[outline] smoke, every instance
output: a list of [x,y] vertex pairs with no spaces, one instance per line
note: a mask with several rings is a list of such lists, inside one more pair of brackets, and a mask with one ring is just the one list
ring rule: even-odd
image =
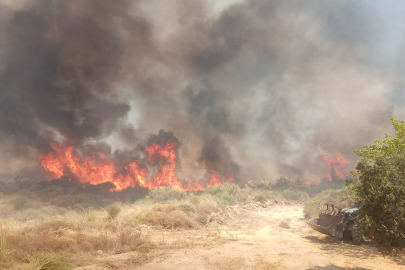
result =
[[[149,142],[175,136],[179,142],[180,178],[201,179],[207,170],[214,170],[223,176],[231,172],[240,183],[250,180],[274,179],[280,175],[317,181],[326,175],[328,168],[321,158],[324,154],[331,156],[339,150],[353,168],[357,157],[351,151],[371,142],[390,130],[389,117],[404,118],[401,74],[389,65],[382,65],[376,55],[384,45],[386,27],[376,8],[367,1],[277,1],[257,0],[235,1],[223,6],[204,0],[192,1],[179,0],[168,3],[156,0],[122,1],[93,0],[83,1],[78,0],[66,1],[27,0],[17,4],[3,0],[0,4],[0,150],[0,173],[16,174],[23,167],[37,167],[37,150],[45,148],[44,142],[69,138],[82,153],[102,150],[122,168],[131,160],[144,158],[142,150]],[[171,131],[154,137],[161,129]]]

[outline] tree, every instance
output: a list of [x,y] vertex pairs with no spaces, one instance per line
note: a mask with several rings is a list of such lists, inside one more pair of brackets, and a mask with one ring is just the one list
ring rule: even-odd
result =
[[389,134],[385,134],[385,140],[382,141],[378,140],[375,141],[376,145],[364,146],[363,149],[358,149],[353,151],[358,155],[366,159],[371,162],[374,161],[377,156],[389,156],[393,154],[400,154],[404,152],[405,148],[405,122],[403,121],[399,122],[396,118],[391,118],[391,121],[394,127],[395,133],[397,136],[396,138],[392,138]]
[[397,137],[393,139],[390,135],[385,135],[386,139],[382,141],[377,140],[375,145],[365,146],[363,150],[359,149],[354,152],[363,158],[356,165],[358,179],[353,188],[360,201],[360,208],[357,222],[365,236],[373,241],[382,254],[390,255],[405,249],[405,142],[405,123],[391,118]]
[[272,185],[272,189],[275,190],[284,190],[290,188],[292,184],[290,180],[288,178],[281,176],[280,178],[276,180],[276,183]]

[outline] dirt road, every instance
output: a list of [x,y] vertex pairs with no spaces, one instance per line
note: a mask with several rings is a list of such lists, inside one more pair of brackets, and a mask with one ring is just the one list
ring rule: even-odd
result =
[[[209,229],[203,233],[199,231],[187,231],[163,232],[161,237],[168,241],[177,237],[181,237],[189,239],[204,239],[203,235],[215,232],[225,240],[216,244],[187,246],[183,248],[169,249],[155,252],[152,259],[147,263],[140,266],[116,263],[122,258],[123,254],[108,258],[111,268],[104,269],[142,269],[148,270],[215,269],[221,270],[248,269],[262,270],[267,269],[303,269],[326,270],[351,269],[379,269],[383,270],[394,269],[405,269],[405,258],[384,258],[372,247],[368,245],[357,246],[348,241],[342,241],[320,234],[307,227],[304,217],[302,204],[293,205],[275,205],[268,207],[249,210],[244,209],[226,220],[219,225],[211,225]],[[77,269],[103,269],[99,263],[98,268],[82,267]]]

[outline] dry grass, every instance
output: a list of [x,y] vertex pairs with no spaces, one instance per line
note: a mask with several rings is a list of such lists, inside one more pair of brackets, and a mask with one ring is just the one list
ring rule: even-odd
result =
[[203,197],[199,203],[196,207],[197,212],[204,214],[210,214],[214,212],[219,208],[218,204],[213,198],[207,197]]
[[[38,207],[21,211],[11,210],[10,214],[4,215],[2,220],[0,216],[0,269],[50,269],[53,264],[59,267],[54,269],[69,269],[65,266],[70,264],[77,265],[90,258],[102,254],[117,254],[131,252],[138,254],[130,259],[132,263],[141,264],[150,259],[152,255],[151,251],[155,249],[189,247],[195,245],[203,245],[218,239],[191,230],[187,237],[183,233],[167,242],[160,241],[155,227],[169,229],[200,229],[202,224],[206,224],[208,215],[217,210],[222,206],[219,199],[211,195],[198,196],[194,195],[188,196],[181,194],[180,199],[169,204],[157,204],[151,200],[145,200],[140,203],[121,205],[119,215],[112,216],[104,208],[87,210],[79,209],[74,211],[50,206]],[[163,197],[161,190],[155,197]],[[67,265],[63,260],[67,259]]]
[[151,210],[141,214],[138,217],[139,222],[144,223],[155,226],[160,226],[166,228],[172,229],[181,228],[200,228],[199,224],[189,216],[183,211],[178,209],[184,208],[185,207],[178,207],[174,205],[167,204],[165,205],[158,205],[154,206]]
[[54,220],[52,221],[46,222],[38,225],[34,227],[28,228],[25,231],[25,233],[33,233],[39,236],[52,235],[62,236],[68,230],[74,230],[76,226],[72,223],[64,220]]

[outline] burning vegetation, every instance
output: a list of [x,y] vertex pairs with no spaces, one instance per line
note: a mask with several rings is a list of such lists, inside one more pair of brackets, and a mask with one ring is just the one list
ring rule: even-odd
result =
[[[125,172],[119,173],[113,161],[106,158],[103,152],[93,153],[89,156],[82,157],[76,152],[72,143],[68,140],[60,144],[53,142],[48,143],[52,150],[46,154],[39,152],[39,160],[45,171],[51,174],[53,178],[58,179],[64,176],[70,179],[75,179],[82,183],[89,183],[93,185],[109,182],[115,186],[111,191],[120,191],[129,187],[134,187],[138,186],[150,189],[166,186],[168,186],[175,190],[195,192],[204,190],[204,186],[200,185],[198,180],[180,181],[176,171],[178,162],[178,151],[179,141],[169,132],[161,131],[158,136],[153,137],[145,148],[144,153],[147,161],[143,162],[136,160],[131,162],[125,166]],[[226,173],[226,178],[222,179],[218,172],[208,168],[208,179],[205,186],[209,186],[216,185],[227,182],[235,183],[232,173]],[[150,173],[151,169],[155,169],[155,173]]]

